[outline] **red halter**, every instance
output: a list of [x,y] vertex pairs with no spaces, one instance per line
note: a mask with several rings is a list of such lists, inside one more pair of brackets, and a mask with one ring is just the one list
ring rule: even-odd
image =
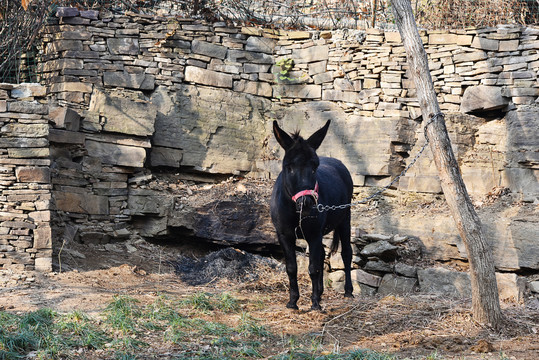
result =
[[298,199],[303,196],[312,196],[315,200],[316,203],[318,203],[318,198],[319,196],[318,191],[319,191],[318,182],[316,182],[315,185],[314,190],[304,190],[299,192],[293,196],[292,195],[292,200],[296,203]]

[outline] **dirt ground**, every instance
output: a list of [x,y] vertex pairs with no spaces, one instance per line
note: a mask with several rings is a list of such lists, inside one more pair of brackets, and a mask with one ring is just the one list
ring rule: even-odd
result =
[[342,351],[359,348],[394,354],[397,358],[476,359],[524,359],[535,360],[539,358],[539,301],[522,304],[503,304],[506,325],[503,331],[498,332],[475,323],[471,316],[469,300],[446,299],[430,295],[417,295],[406,297],[389,296],[381,298],[356,295],[355,299],[346,299],[328,288],[324,294],[324,312],[309,311],[310,303],[309,297],[310,285],[305,273],[301,277],[302,298],[299,303],[300,311],[285,309],[287,298],[287,277],[282,269],[266,270],[259,279],[236,282],[225,279],[217,279],[205,285],[191,286],[181,280],[169,262],[183,255],[199,258],[205,255],[204,251],[192,246],[170,248],[141,240],[103,245],[84,245],[75,243],[64,249],[57,261],[62,263],[63,273],[42,274],[34,273],[18,274],[5,271],[0,273],[0,310],[15,312],[33,311],[46,306],[61,312],[80,310],[90,315],[100,313],[116,294],[128,295],[137,299],[142,303],[151,303],[161,294],[182,297],[201,291],[212,293],[229,292],[240,299],[262,300],[265,306],[248,310],[275,334],[303,335],[316,333],[323,335],[324,343]]

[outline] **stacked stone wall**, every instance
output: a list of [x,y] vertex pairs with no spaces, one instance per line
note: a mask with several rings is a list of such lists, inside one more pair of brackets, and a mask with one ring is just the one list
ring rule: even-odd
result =
[[[187,20],[129,15],[102,17],[93,12],[78,13],[75,9],[60,9],[59,24],[48,27],[45,39],[48,60],[44,67],[53,100],[60,106],[74,109],[81,118],[80,129],[65,129],[77,132],[90,157],[102,158],[103,164],[133,168],[165,166],[216,174],[248,173],[274,177],[278,171],[279,148],[271,136],[270,120],[277,118],[289,130],[300,128],[308,132],[327,119],[334,120],[329,135],[320,152],[342,159],[352,172],[357,186],[375,186],[385,183],[404,168],[423,143],[419,109],[399,33],[377,30],[338,32],[290,32],[268,31],[252,28],[230,28],[221,23],[207,24]],[[499,186],[532,196],[538,192],[537,153],[532,135],[537,135],[536,112],[539,30],[516,26],[450,32],[421,32],[441,108],[446,115],[455,150],[471,194],[480,196]],[[398,190],[437,193],[441,190],[431,156],[427,154],[397,185]],[[61,119],[55,121],[59,128],[66,128]],[[287,62],[293,66],[287,70],[281,65]],[[123,177],[113,186],[126,183]]]
[[[184,199],[152,188],[148,182],[161,171],[193,178],[238,175],[273,178],[278,174],[282,152],[272,135],[271,123],[276,118],[286,130],[309,134],[329,119],[333,124],[318,153],[340,158],[351,170],[357,190],[386,184],[403,170],[424,143],[419,107],[399,34],[380,30],[293,32],[227,27],[222,23],[207,24],[195,20],[126,14],[114,15],[61,7],[43,33],[44,62],[43,68],[50,110],[51,180],[55,214],[53,229],[56,241],[106,242],[125,239],[136,233],[147,237],[172,236],[171,229],[197,227],[192,215],[184,212]],[[514,25],[449,32],[421,32],[440,105],[445,114],[451,138],[468,189],[475,198],[482,198],[495,189],[507,188],[526,202],[533,202],[539,194],[537,144],[538,133],[537,112],[539,57],[539,29]],[[404,233],[421,237],[429,254],[443,260],[467,257],[453,225],[436,223],[439,231],[433,232],[429,224],[416,224],[413,218],[396,217],[364,225],[359,218],[355,225],[379,232]],[[486,225],[498,252],[499,269],[537,268],[532,258],[536,247],[509,213],[502,230],[494,223]],[[437,194],[442,192],[431,155],[428,150],[394,188],[398,191]],[[224,236],[221,242],[276,242],[267,236]],[[507,261],[502,251],[510,242],[515,256]],[[527,219],[526,226],[537,226],[537,219]]]
[[50,207],[51,201],[50,167],[48,133],[49,135],[48,108],[46,100],[46,87],[36,84],[24,84],[20,85],[0,84],[0,252],[0,269],[52,271],[51,211]]

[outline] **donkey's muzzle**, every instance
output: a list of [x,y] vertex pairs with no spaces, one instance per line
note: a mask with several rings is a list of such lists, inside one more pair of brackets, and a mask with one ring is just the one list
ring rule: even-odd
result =
[[302,214],[309,214],[311,209],[318,204],[318,196],[319,198],[318,189],[318,183],[317,181],[313,190],[304,190],[299,192],[293,196],[292,195],[292,199],[296,205],[296,210]]
[[305,195],[298,198],[297,197],[296,204],[296,210],[305,216],[309,215],[311,211],[317,204],[317,200],[318,199],[313,196],[309,195]]

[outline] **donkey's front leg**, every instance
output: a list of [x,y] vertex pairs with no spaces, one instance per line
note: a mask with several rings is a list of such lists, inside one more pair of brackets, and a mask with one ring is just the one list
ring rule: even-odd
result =
[[309,274],[311,278],[312,286],[312,304],[311,309],[316,310],[321,310],[320,303],[324,288],[323,283],[323,268],[325,255],[324,248],[322,242],[322,236],[320,233],[313,241],[309,242]]
[[286,306],[288,308],[294,309],[298,310],[297,302],[299,298],[299,290],[297,278],[297,262],[295,248],[295,236],[287,236],[283,234],[278,234],[278,239],[283,250],[285,258],[287,275],[288,275],[290,288],[289,291],[290,295],[290,299]]

